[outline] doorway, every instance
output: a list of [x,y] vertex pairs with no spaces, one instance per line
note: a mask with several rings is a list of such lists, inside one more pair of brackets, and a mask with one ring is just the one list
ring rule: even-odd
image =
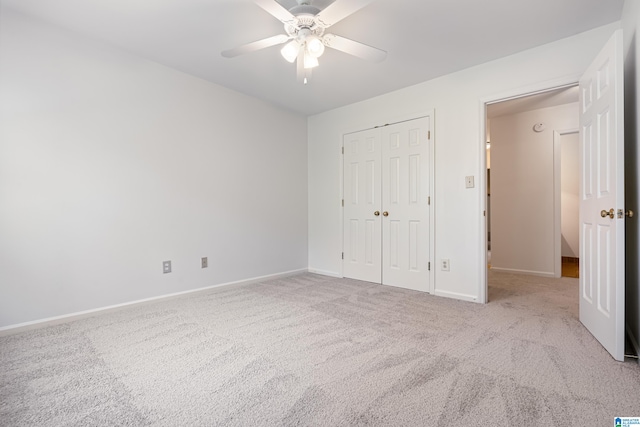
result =
[[579,175],[577,146],[578,118],[578,88],[574,85],[488,104],[486,108],[487,162],[486,188],[487,252],[488,267],[497,271],[552,277],[560,277],[562,273],[562,260],[577,261],[579,250],[577,239],[579,221],[577,207]]
[[[622,30],[618,29],[612,35],[583,73],[574,80],[569,78],[512,93],[511,98],[504,96],[481,100],[482,116],[486,117],[486,111],[490,105],[504,100],[519,98],[520,94],[549,92],[549,88],[573,87],[578,79],[580,95],[578,120],[580,145],[580,199],[579,208],[580,256],[581,262],[579,284],[579,320],[616,360],[624,361],[625,269],[625,215],[631,216],[631,212],[626,210],[624,194],[624,155],[623,52]],[[481,264],[484,282],[480,290],[481,302],[487,302],[489,269],[486,264]],[[486,253],[487,244],[486,233],[486,216],[481,222],[480,227],[484,235],[481,241],[481,253]],[[495,173],[492,173],[492,217],[495,217]],[[495,261],[496,233],[492,228],[492,261]],[[481,201],[481,208],[486,215],[486,196]],[[486,156],[482,155],[480,161],[482,171],[486,163]],[[485,136],[486,123],[481,121],[481,135]],[[481,188],[485,188],[485,176],[481,174]],[[495,165],[495,153],[492,153],[492,165]],[[540,123],[540,129],[544,130],[544,124]]]

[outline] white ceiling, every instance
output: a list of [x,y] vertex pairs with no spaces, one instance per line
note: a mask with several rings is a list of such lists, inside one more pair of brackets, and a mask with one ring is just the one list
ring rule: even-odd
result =
[[[381,63],[370,63],[328,48],[313,73],[312,82],[306,86],[297,82],[295,68],[280,56],[278,46],[231,59],[222,58],[221,51],[283,32],[282,24],[250,0],[0,0],[1,5],[122,48],[137,55],[305,115],[313,114],[366,99],[520,51],[579,33],[620,19],[624,0],[378,0],[331,27],[331,32],[386,50],[389,56]],[[286,9],[296,4],[295,0],[278,0]],[[315,4],[322,9],[332,0],[316,0]]]

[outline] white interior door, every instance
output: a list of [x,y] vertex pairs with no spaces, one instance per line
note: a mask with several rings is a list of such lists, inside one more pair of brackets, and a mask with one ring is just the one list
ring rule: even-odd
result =
[[343,137],[344,157],[344,209],[343,276],[372,282],[381,283],[381,174],[380,130],[372,129],[346,135]]
[[624,295],[625,291],[624,192],[623,87],[622,31],[618,29],[580,80],[580,159],[582,175],[580,197],[580,320],[611,355],[617,360],[624,361]]
[[382,207],[383,211],[382,226],[382,284],[429,292],[429,176],[429,117],[422,118],[382,127]]

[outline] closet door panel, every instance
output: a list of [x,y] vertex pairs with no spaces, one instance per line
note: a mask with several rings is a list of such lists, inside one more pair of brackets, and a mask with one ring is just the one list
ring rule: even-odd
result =
[[374,129],[345,135],[343,139],[344,153],[344,214],[343,219],[344,223],[344,250],[343,273],[345,277],[374,282],[381,283],[381,215],[375,215],[376,212],[380,213],[381,203],[381,167],[380,132]]
[[421,118],[384,127],[382,131],[382,208],[383,212],[382,223],[382,284],[424,291],[429,291],[428,261],[429,257],[429,173],[428,144],[429,118]]

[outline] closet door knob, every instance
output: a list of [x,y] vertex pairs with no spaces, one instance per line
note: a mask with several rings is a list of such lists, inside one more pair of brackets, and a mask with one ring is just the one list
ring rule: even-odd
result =
[[614,218],[615,214],[615,212],[613,208],[609,210],[611,211],[602,210],[600,214],[602,215],[600,216],[604,218],[608,216],[612,219]]
[[390,214],[386,211],[385,211],[381,214],[385,217],[386,217]]
[[380,212],[379,211],[375,211],[374,214],[375,216],[379,216],[380,214]]

